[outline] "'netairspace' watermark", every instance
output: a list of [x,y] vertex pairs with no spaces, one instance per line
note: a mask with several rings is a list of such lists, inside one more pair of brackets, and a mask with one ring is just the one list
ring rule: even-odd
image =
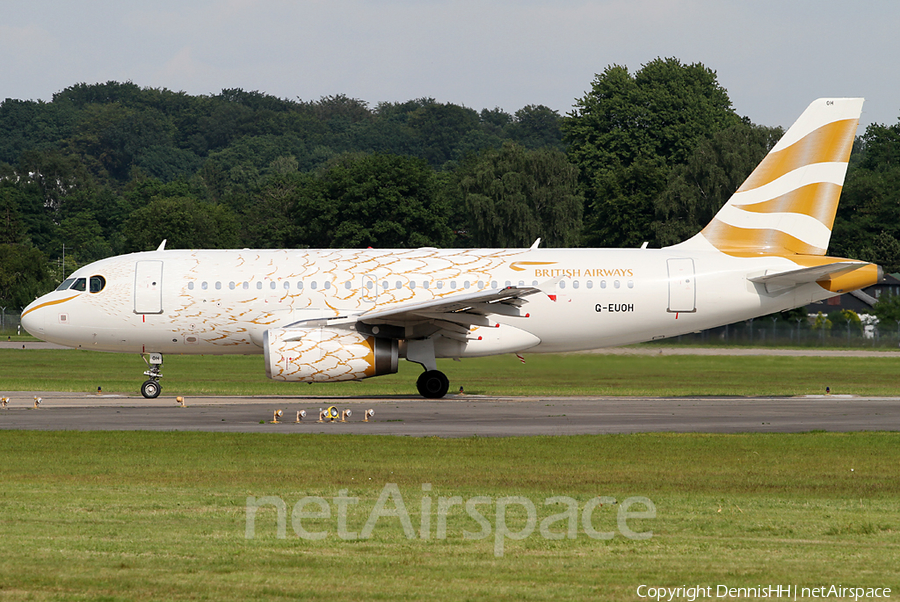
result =
[[[617,506],[616,517],[618,532],[627,539],[646,540],[652,537],[653,531],[635,532],[627,524],[630,519],[656,519],[656,507],[650,499],[641,496],[627,498],[620,505],[613,497],[599,496],[590,499],[581,508],[578,501],[568,496],[555,496],[544,499],[544,506],[564,505],[566,510],[546,517],[538,523],[537,507],[530,499],[522,496],[511,496],[494,499],[488,496],[475,496],[464,500],[461,496],[437,497],[436,503],[428,493],[432,488],[430,483],[423,484],[419,510],[418,532],[413,526],[409,511],[397,484],[388,482],[383,488],[360,532],[348,530],[348,512],[350,505],[359,503],[359,497],[349,497],[347,489],[340,490],[336,497],[329,499],[317,496],[305,496],[295,504],[291,513],[291,527],[298,537],[309,540],[322,540],[329,536],[329,530],[309,531],[304,525],[305,520],[331,520],[336,511],[336,535],[343,540],[370,539],[381,518],[397,518],[407,539],[447,539],[447,519],[453,507],[464,507],[466,514],[480,527],[478,531],[463,530],[463,538],[470,540],[479,540],[494,536],[494,556],[503,556],[505,540],[523,540],[533,535],[536,529],[541,537],[550,540],[577,539],[579,523],[584,534],[591,539],[608,540],[616,536],[615,531],[602,531],[595,528],[594,511],[605,506]],[[253,539],[256,535],[256,517],[258,508],[272,505],[277,511],[277,538],[285,539],[287,531],[287,505],[282,498],[275,496],[258,497],[249,496],[246,500],[246,539]],[[524,525],[512,530],[507,520],[510,509],[516,516],[525,515]],[[492,505],[494,509],[492,525],[482,509]],[[434,530],[431,523],[435,509],[436,513]]]

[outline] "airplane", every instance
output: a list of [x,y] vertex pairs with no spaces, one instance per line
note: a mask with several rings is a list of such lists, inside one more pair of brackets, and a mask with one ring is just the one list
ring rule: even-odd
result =
[[703,230],[683,243],[658,249],[556,249],[539,247],[540,239],[528,249],[365,249],[191,250],[159,249],[103,259],[76,270],[54,290],[25,307],[20,321],[28,332],[43,340],[81,349],[141,354],[149,368],[140,391],[146,399],[159,396],[164,354],[263,354],[266,376],[278,381],[323,382],[354,380],[396,373],[400,357],[423,366],[416,387],[425,398],[442,398],[449,390],[449,378],[437,368],[436,358],[466,358],[508,353],[568,352],[657,340],[783,311],[875,284],[884,278],[881,267],[868,262],[825,256],[863,102],[861,98],[822,98],[811,104]]

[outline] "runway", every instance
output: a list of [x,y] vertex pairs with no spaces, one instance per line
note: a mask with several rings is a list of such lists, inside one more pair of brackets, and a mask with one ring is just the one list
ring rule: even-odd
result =
[[[342,398],[328,397],[187,397],[183,408],[171,396],[150,400],[137,397],[45,392],[13,393],[8,407],[0,410],[0,429],[45,430],[131,430],[341,434],[362,434],[424,437],[513,436],[539,436],[657,432],[735,433],[748,432],[800,432],[818,430],[839,432],[900,430],[900,398],[873,398],[849,396],[762,397],[644,397],[640,398],[598,397],[493,397],[452,395],[438,402],[417,397]],[[317,422],[319,410],[331,406],[353,412],[346,422]],[[363,422],[364,410],[373,409],[375,413],[370,422]],[[279,424],[272,424],[274,410],[284,411]],[[307,416],[296,424],[296,414],[305,409]],[[38,409],[33,408],[35,395],[43,399]]]

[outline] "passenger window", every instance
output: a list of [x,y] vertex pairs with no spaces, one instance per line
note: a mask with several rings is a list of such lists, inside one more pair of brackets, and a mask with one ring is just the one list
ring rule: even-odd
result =
[[86,290],[86,278],[78,278],[70,289],[83,292]]
[[230,283],[229,281],[229,288],[230,290],[234,290],[236,285],[235,286],[235,282],[231,281]]
[[66,290],[75,282],[75,278],[71,278],[63,281],[56,289],[56,291],[61,291]]
[[564,289],[566,286],[566,282],[565,280],[561,280],[558,285],[560,287],[558,288]]
[[574,280],[576,281],[573,281],[572,285],[574,289],[578,289],[580,285],[580,284],[578,280]]
[[290,284],[287,280],[283,283],[283,287],[285,290],[289,290],[290,288]]
[[456,289],[456,281],[451,281],[450,284],[450,288],[452,289]]
[[634,288],[634,282],[632,281],[628,281],[627,285],[629,289],[630,288]]
[[437,288],[440,289],[438,290],[443,289],[443,281],[437,281]]
[[217,281],[215,284],[215,289],[217,290],[221,290],[222,286],[220,281]]
[[263,287],[263,285],[262,281],[257,281],[257,287],[256,285],[257,290],[261,290]]
[[429,281],[425,280],[427,281],[423,281],[422,285],[424,289],[428,290],[430,286]]
[[248,290],[249,288],[249,283],[245,281],[245,282],[242,283],[242,286],[243,290]]
[[592,289],[593,287],[593,281],[589,281],[591,280],[587,281],[586,285],[588,289]]
[[348,282],[345,282],[345,288],[346,290],[350,290],[352,285],[350,281],[346,281]]
[[201,283],[201,289],[203,290],[207,290],[208,288],[208,283],[204,281],[204,282]]
[[311,284],[311,288],[312,290],[316,290],[317,288],[317,283],[318,282],[314,281]]
[[275,290],[277,285],[275,281],[271,281],[270,284],[270,288],[271,290]]
[[302,281],[298,281],[297,284],[297,288],[298,290],[302,290],[304,286]]
[[[106,282],[104,277],[98,275],[90,277],[90,293],[96,293],[102,291],[105,286]],[[193,281],[189,284],[193,285]]]
[[416,288],[416,284],[415,281],[410,281],[410,289],[413,290]]
[[325,289],[328,290],[331,288],[331,284],[330,281],[325,281],[324,286]]
[[189,281],[187,286],[188,290],[194,290],[194,286],[195,286],[193,281]]

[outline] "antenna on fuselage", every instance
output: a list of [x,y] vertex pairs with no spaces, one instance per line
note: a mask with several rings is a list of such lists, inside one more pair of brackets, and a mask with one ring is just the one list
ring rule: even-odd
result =
[[164,251],[167,240],[168,239],[163,239],[161,243],[157,249],[157,251]]
[[538,248],[540,244],[542,239],[540,237],[535,240],[535,241],[528,250],[534,250]]

